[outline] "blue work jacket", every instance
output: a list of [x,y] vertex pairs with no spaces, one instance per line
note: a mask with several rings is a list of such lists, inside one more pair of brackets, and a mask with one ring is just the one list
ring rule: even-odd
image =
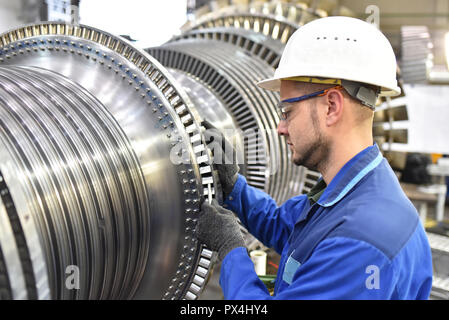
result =
[[221,269],[220,284],[226,299],[429,299],[432,283],[432,265],[431,250],[426,235],[415,208],[403,192],[397,178],[376,144],[360,152],[347,162],[326,188],[316,203],[312,204],[305,194],[290,199],[280,206],[264,192],[248,185],[244,177],[239,176],[232,192],[223,205],[236,213],[247,229],[266,246],[274,248],[281,256],[273,297],[255,273],[253,264],[245,248],[241,247],[233,250],[224,258]]

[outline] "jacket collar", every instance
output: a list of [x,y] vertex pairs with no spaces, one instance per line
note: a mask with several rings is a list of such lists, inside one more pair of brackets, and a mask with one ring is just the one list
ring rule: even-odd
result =
[[326,207],[332,206],[341,200],[359,181],[380,164],[383,159],[383,157],[376,143],[373,145],[363,150],[355,156],[344,165],[326,188],[317,203],[321,206]]

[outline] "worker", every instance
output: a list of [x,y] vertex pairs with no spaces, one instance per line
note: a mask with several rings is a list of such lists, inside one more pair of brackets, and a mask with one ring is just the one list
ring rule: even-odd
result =
[[[244,176],[238,174],[238,166],[234,164],[217,164],[216,166],[224,192],[224,204],[203,202],[197,226],[198,239],[217,252],[222,261],[220,283],[225,299],[428,299],[432,284],[432,270],[431,249],[416,210],[402,190],[395,174],[373,140],[372,131],[375,105],[378,97],[399,95],[401,91],[397,84],[395,55],[389,41],[375,26],[358,19],[346,17],[328,17],[315,20],[299,28],[288,40],[274,77],[257,83],[262,88],[280,92],[278,135],[284,136],[290,148],[293,163],[321,172],[321,177],[308,194],[295,196],[279,206],[264,192],[248,185]],[[257,275],[244,243],[237,220],[232,213],[236,214],[245,228],[266,246],[272,248],[281,255],[274,292],[272,296]]]

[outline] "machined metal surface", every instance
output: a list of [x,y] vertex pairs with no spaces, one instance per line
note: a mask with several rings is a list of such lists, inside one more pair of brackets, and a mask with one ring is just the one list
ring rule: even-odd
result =
[[[197,242],[194,233],[201,197],[212,198],[215,193],[214,175],[209,163],[209,154],[202,137],[196,112],[188,97],[171,76],[158,62],[144,52],[136,49],[125,40],[93,28],[55,23],[24,26],[0,36],[0,88],[3,92],[0,108],[3,113],[0,132],[1,152],[0,170],[10,191],[12,203],[18,216],[34,223],[35,235],[25,235],[26,244],[40,247],[42,261],[30,261],[36,275],[38,267],[46,271],[47,277],[35,277],[49,288],[40,295],[28,294],[27,298],[81,299],[161,299],[195,299],[204,286],[213,253]],[[66,270],[70,265],[80,269],[80,290],[69,290],[65,284]],[[3,260],[7,265],[9,279],[13,279],[20,270],[9,268],[18,258],[7,256],[9,241],[1,241]],[[8,219],[2,210],[2,219],[14,220],[10,215]]]
[[[168,68],[182,71],[206,83],[214,94],[220,97],[239,130],[243,134],[245,146],[245,157],[246,177],[249,184],[266,191],[280,204],[290,197],[300,193],[300,182],[304,173],[304,168],[297,167],[291,162],[288,148],[282,137],[278,136],[276,129],[279,120],[275,108],[279,96],[275,93],[266,91],[255,86],[257,81],[272,75],[273,69],[264,61],[231,44],[220,41],[201,39],[186,39],[173,42],[157,48],[151,48],[147,51]],[[199,114],[206,115],[207,106],[197,107]]]
[[[279,119],[275,110],[279,95],[257,88],[256,81],[272,76],[288,37],[302,25],[327,14],[298,4],[273,2],[257,3],[252,1],[247,5],[226,7],[204,15],[185,27],[184,33],[162,46],[140,51],[125,40],[94,28],[54,23],[30,25],[0,35],[0,240],[0,298],[13,299],[196,299],[204,288],[212,265],[213,253],[195,240],[195,229],[201,201],[220,197],[221,193],[210,159],[211,153],[200,121],[207,119],[237,143],[238,152],[245,156],[241,170],[250,184],[267,192],[280,204],[293,196],[308,192],[320,177],[319,173],[293,165],[285,140],[275,132]],[[407,141],[407,130],[394,128],[393,123],[409,118],[403,100],[382,99],[375,117],[374,137],[381,147]],[[80,290],[71,290],[66,283],[70,266],[80,267]]]
[[279,2],[257,2],[244,5],[233,5],[224,7],[201,16],[196,20],[184,27],[184,31],[191,29],[199,29],[217,27],[232,27],[241,28],[254,31],[280,41],[285,44],[290,36],[299,26],[318,18],[327,16],[327,13],[321,10],[313,10],[305,5]]
[[[78,298],[122,298],[132,295],[140,281],[148,253],[149,241],[149,205],[143,177],[137,160],[128,141],[114,120],[99,102],[81,88],[58,75],[45,70],[17,67],[0,67],[1,88],[1,121],[4,134],[1,138],[2,144],[2,164],[17,162],[16,175],[23,176],[22,185],[30,190],[24,191],[27,204],[34,204],[25,210],[31,212],[40,232],[43,251],[47,253],[46,258],[52,295],[63,299]],[[75,266],[80,270],[80,290],[64,290],[64,267]],[[12,168],[5,167],[5,173],[12,173]],[[115,256],[107,253],[115,251]]]
[[[230,142],[233,142],[236,152],[236,159],[243,159],[244,155],[244,136],[239,130],[234,120],[227,110],[223,100],[219,96],[215,95],[213,91],[208,88],[207,84],[203,83],[200,78],[192,78],[189,74],[179,70],[173,69],[169,69],[169,71],[176,80],[185,90],[190,99],[195,106],[202,119],[205,119],[215,126],[214,127],[224,134],[225,139]],[[213,134],[209,134],[205,133],[205,141],[212,140],[207,146],[212,147],[214,142],[212,138]],[[246,167],[243,162],[240,166],[240,173],[246,176]],[[219,195],[216,195],[217,199]]]
[[[40,247],[30,244],[30,248],[24,240],[24,229],[28,236],[37,236],[35,225],[32,220],[28,219],[26,224],[23,228],[11,198],[11,194],[2,173],[0,171],[0,193],[1,197],[0,204],[0,271],[1,278],[0,287],[0,299],[14,299],[19,300],[26,299],[30,297],[44,299],[48,298],[49,291],[48,284],[46,280],[46,273],[44,260]],[[33,261],[42,268],[30,266],[31,251],[28,249],[34,249],[33,254]],[[36,276],[40,276],[41,287],[37,288],[36,285]],[[14,276],[10,277],[11,273]],[[25,268],[27,273],[24,272]]]
[[215,27],[206,29],[190,30],[172,39],[171,42],[175,42],[184,39],[203,39],[221,41],[235,45],[258,57],[274,68],[278,65],[284,46],[281,42],[272,38],[255,31],[232,27]]

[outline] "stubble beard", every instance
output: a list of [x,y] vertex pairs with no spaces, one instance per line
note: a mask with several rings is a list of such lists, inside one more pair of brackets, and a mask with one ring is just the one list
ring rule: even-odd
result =
[[320,129],[319,124],[317,111],[314,105],[311,114],[311,121],[313,130],[312,139],[309,143],[301,148],[303,150],[298,150],[295,152],[297,156],[293,159],[293,163],[298,166],[303,166],[310,170],[319,171],[323,170],[327,165],[327,160],[330,154],[330,143],[325,137]]

